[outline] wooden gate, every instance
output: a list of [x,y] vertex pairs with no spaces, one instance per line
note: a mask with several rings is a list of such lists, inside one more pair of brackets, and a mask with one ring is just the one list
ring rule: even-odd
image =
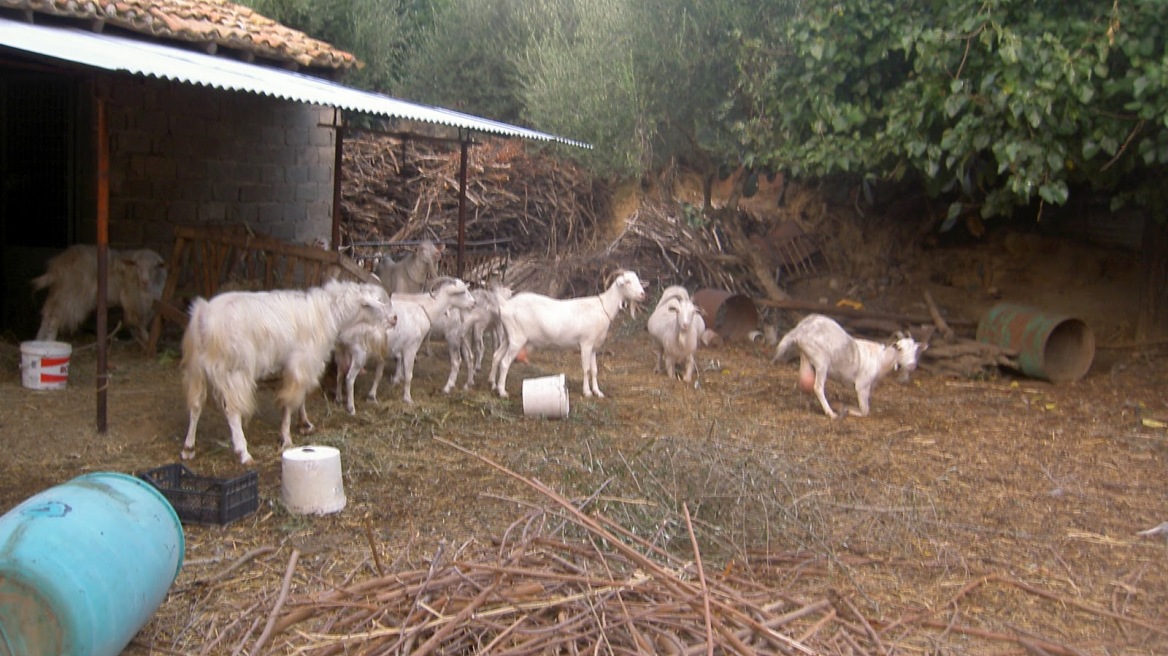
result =
[[310,246],[289,243],[236,228],[213,228],[181,226],[175,228],[175,243],[168,265],[168,275],[161,299],[155,302],[155,313],[147,346],[147,355],[153,357],[165,322],[170,321],[184,330],[188,322],[187,307],[190,298],[196,296],[209,298],[222,291],[260,291],[278,289],[301,289],[319,285],[326,280],[334,278],[376,283],[376,278],[371,273],[343,254]]

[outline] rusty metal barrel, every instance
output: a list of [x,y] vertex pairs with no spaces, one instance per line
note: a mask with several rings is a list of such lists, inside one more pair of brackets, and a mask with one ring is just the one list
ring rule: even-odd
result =
[[1009,303],[1001,303],[992,307],[979,321],[976,336],[978,341],[996,345],[1017,353],[1020,372],[1028,376],[1057,383],[1067,383],[1077,381],[1085,375],[1091,366],[1095,351],[1095,339],[1092,331],[1082,320],[1024,305]]
[[755,304],[748,296],[727,291],[707,288],[697,291],[693,296],[693,301],[702,311],[706,318],[707,324],[728,342],[745,339],[750,332],[758,327],[759,317]]

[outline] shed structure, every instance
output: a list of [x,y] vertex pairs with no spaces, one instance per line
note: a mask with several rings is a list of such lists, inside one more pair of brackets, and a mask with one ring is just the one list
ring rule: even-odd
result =
[[[96,243],[100,248],[151,248],[166,256],[178,228],[242,227],[290,243],[338,245],[341,151],[349,113],[397,120],[406,125],[439,125],[465,152],[475,135],[494,135],[588,146],[570,139],[441,108],[410,103],[336,82],[359,62],[351,54],[224,0],[122,0],[117,3],[83,3],[61,0],[0,0],[0,328],[23,339],[35,334],[40,302],[29,293],[29,279],[43,272],[46,259],[74,243]],[[98,430],[104,430],[104,304],[98,309]]]

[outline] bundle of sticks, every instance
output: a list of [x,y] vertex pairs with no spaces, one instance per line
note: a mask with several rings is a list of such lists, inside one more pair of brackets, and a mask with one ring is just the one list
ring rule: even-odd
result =
[[[367,530],[377,575],[364,581],[344,580],[289,599],[299,552],[293,549],[277,599],[257,640],[250,637],[264,619],[257,616],[234,652],[254,654],[291,653],[321,656],[340,654],[501,654],[511,656],[554,653],[575,654],[853,654],[861,656],[936,649],[939,636],[954,636],[967,649],[971,640],[1013,644],[1032,654],[1072,656],[1083,652],[1031,631],[998,632],[958,621],[965,598],[989,585],[1017,589],[1064,612],[1068,607],[1165,636],[1168,632],[1152,622],[1111,611],[999,574],[978,575],[943,605],[910,605],[893,619],[869,619],[851,596],[829,587],[813,600],[766,583],[768,569],[787,572],[775,578],[790,581],[794,569],[809,575],[824,560],[815,554],[748,553],[742,561],[707,572],[687,505],[681,504],[682,520],[691,543],[685,558],[648,541],[593,509],[603,487],[585,500],[572,502],[552,489],[437,436],[435,440],[481,460],[539,492],[552,502],[521,517],[489,545],[472,540],[451,551],[441,544],[426,567],[408,570],[383,568],[371,530]],[[241,626],[240,620],[263,603],[259,601],[203,648],[203,654]],[[238,563],[201,584],[222,582],[238,567]],[[277,550],[265,548],[248,553],[240,562]],[[850,564],[880,565],[880,558]],[[833,558],[833,568],[846,564]]]

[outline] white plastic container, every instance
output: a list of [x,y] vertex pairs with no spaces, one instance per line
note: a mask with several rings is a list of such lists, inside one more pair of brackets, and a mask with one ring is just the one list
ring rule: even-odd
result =
[[307,514],[324,515],[341,511],[346,505],[339,449],[325,446],[303,446],[285,450],[282,455],[282,501],[289,511],[295,514]]
[[57,390],[66,388],[68,377],[68,371],[72,348],[69,343],[53,341],[26,341],[21,343],[21,375],[23,386],[29,389],[40,390]]
[[552,376],[528,379],[523,380],[523,408],[525,416],[545,418],[566,418],[569,413],[569,400],[564,373]]

